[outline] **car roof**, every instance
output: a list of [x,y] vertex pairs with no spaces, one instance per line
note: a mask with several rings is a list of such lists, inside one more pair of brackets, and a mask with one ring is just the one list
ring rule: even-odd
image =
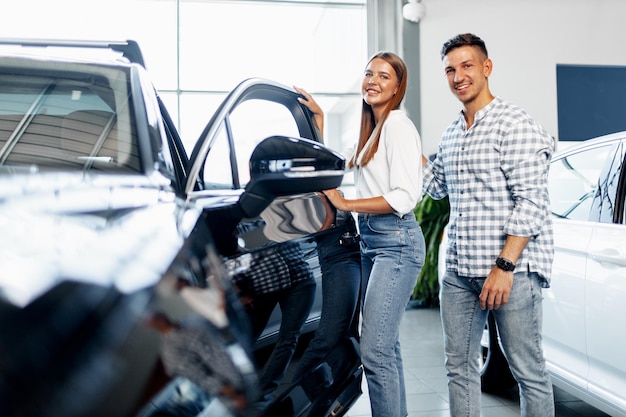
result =
[[59,39],[47,40],[7,38],[0,38],[0,55],[24,56],[55,59],[108,63],[135,63],[145,67],[143,55],[136,41],[130,40],[115,41],[63,40]]

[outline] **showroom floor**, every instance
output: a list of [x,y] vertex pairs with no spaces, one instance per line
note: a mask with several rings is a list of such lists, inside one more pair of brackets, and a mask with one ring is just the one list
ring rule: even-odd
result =
[[[445,370],[443,364],[443,349],[442,332],[438,309],[429,308],[421,309],[408,309],[401,324],[401,342],[405,372],[409,417],[449,417],[449,411]],[[556,417],[608,417],[608,415],[599,411],[585,403],[556,388],[555,387],[556,409]],[[511,417],[520,415],[518,400],[513,393],[509,399],[483,393],[482,406],[482,417]],[[362,396],[346,415],[349,417],[371,417],[366,385],[364,380]]]

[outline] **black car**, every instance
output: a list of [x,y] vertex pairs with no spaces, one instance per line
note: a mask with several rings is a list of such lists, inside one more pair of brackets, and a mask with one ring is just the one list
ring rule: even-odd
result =
[[[294,316],[282,316],[276,294],[294,285],[294,269],[306,283],[311,299],[298,325],[299,347],[285,363],[294,366],[320,321],[323,306],[322,269],[334,261],[318,256],[320,242],[333,245],[344,257],[358,260],[358,239],[351,215],[333,210],[320,191],[341,185],[345,159],[323,146],[308,110],[298,102],[296,91],[267,80],[247,79],[234,89],[214,114],[189,156],[145,69],[140,49],[135,42],[79,42],[0,39],[0,416],[215,416],[264,415],[299,416],[344,415],[361,393],[362,372],[354,323],[341,342],[302,377],[292,379],[286,367],[280,385],[269,399],[259,396],[259,374],[273,357],[268,353],[280,343],[279,327]],[[275,308],[255,309],[263,298],[275,297]]]

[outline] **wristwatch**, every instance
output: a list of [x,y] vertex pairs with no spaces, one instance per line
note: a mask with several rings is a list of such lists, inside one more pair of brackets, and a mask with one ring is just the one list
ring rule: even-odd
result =
[[498,257],[496,260],[496,266],[505,271],[512,271],[515,269],[516,265],[512,262],[509,260],[505,258]]

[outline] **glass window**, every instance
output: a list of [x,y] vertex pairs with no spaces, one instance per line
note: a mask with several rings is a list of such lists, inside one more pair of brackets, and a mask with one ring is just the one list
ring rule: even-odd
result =
[[[287,108],[278,103],[264,100],[248,100],[238,105],[230,115],[227,121],[223,122],[209,150],[204,167],[204,189],[224,189],[243,188],[250,180],[249,164],[250,157],[256,146],[265,138],[278,135],[292,137],[299,137],[298,129],[292,115]],[[233,177],[233,154],[237,169],[238,180]],[[233,140],[232,153],[228,138],[229,132]]]
[[233,189],[235,186],[232,174],[230,145],[229,144],[228,137],[224,123],[221,124],[218,134],[214,139],[205,161],[203,174],[204,182],[204,189]]
[[621,143],[612,149],[610,154],[612,157],[609,164],[605,164],[604,168],[600,174],[598,183],[590,214],[590,220],[606,223],[613,223],[615,219],[615,211],[618,205],[616,199],[618,192],[618,187],[624,160],[624,145]]
[[267,137],[278,135],[292,137],[300,137],[294,118],[288,109],[279,103],[263,100],[249,100],[238,105],[232,113],[230,119],[234,142],[240,183],[242,187],[249,182],[250,177],[249,170],[249,161],[252,153],[257,144]]
[[[92,66],[81,68],[85,71],[75,78],[44,75],[51,71],[44,69],[41,75],[16,75],[15,71],[0,75],[0,165],[29,167],[26,169],[89,170],[112,172],[140,172],[136,135],[130,109],[125,105],[128,98],[126,77],[118,71]],[[37,72],[36,65],[22,68],[24,72]]]
[[179,133],[188,154],[191,155],[192,150],[211,117],[215,112],[226,96],[226,93],[219,94],[207,92],[199,92],[195,93],[184,93],[179,96],[179,107],[176,98],[173,94],[168,96],[168,110],[171,106],[179,111],[176,112],[179,116],[180,124]]
[[549,177],[549,189],[552,213],[558,217],[576,220],[588,220],[592,201],[598,186],[598,179],[601,171],[613,146],[607,145],[601,147],[589,149],[563,157],[552,162]]
[[355,90],[355,82],[363,71],[367,49],[366,4],[340,7],[336,5],[310,2],[305,4],[282,2],[278,3],[251,1],[231,2],[180,2],[180,89],[184,91],[230,90],[243,80],[252,77],[268,78],[286,85],[297,85],[312,91],[343,93]]
[[[201,100],[202,94],[224,95],[245,79],[255,77],[267,78],[288,86],[294,85],[304,88],[315,96],[326,113],[325,136],[327,145],[339,152],[356,142],[361,108],[359,83],[367,57],[367,29],[366,0],[349,2],[275,2],[241,1],[180,2],[178,94],[182,96],[177,123],[186,146],[197,138],[200,132],[198,120],[206,122],[211,113],[207,113],[208,106],[189,106],[190,101]],[[159,83],[156,88],[162,88],[167,84]]]

